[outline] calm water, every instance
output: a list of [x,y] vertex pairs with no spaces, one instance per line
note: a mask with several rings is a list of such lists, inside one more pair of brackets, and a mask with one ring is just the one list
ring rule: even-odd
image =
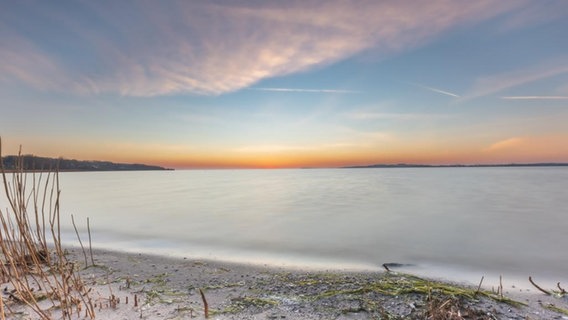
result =
[[73,214],[84,231],[86,217],[90,217],[94,243],[98,247],[192,257],[304,267],[379,269],[383,262],[398,262],[416,264],[410,271],[442,277],[478,281],[483,275],[488,279],[498,279],[499,275],[520,281],[530,276],[552,283],[568,281],[568,168],[536,167],[532,168],[439,168],[271,170],[214,170],[192,171],[60,173],[63,222],[67,239],[74,242],[74,235],[68,215]]

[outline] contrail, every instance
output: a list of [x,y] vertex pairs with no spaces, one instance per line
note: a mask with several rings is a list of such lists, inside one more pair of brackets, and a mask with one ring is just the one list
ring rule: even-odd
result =
[[354,94],[361,93],[360,91],[348,90],[325,89],[310,89],[290,88],[250,88],[250,90],[264,91],[281,92],[293,92],[314,93],[335,93],[350,94]]
[[439,93],[445,95],[454,97],[459,98],[460,96],[456,94],[450,92],[435,88],[431,87],[416,83],[410,82],[406,82],[408,83],[415,86],[434,92]]

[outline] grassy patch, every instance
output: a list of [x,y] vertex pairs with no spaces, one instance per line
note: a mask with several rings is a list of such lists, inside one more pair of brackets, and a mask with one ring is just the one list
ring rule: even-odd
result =
[[438,295],[469,299],[473,300],[483,297],[514,306],[523,306],[525,304],[488,291],[479,290],[458,285],[424,279],[416,276],[404,274],[385,274],[372,280],[366,281],[347,279],[341,276],[329,274],[315,274],[296,279],[287,275],[283,275],[285,281],[296,287],[316,287],[325,289],[307,295],[305,299],[312,300],[316,300],[340,295],[353,296],[363,295],[369,293],[374,293],[387,296],[402,296],[412,294],[417,294],[427,296]]
[[231,299],[231,304],[220,311],[215,311],[211,314],[233,314],[238,313],[246,309],[251,308],[258,308],[262,309],[276,306],[280,303],[273,299],[266,298],[254,297],[245,296]]
[[563,308],[558,307],[552,304],[546,304],[548,305],[543,305],[544,308],[552,311],[566,315],[568,315],[568,310]]

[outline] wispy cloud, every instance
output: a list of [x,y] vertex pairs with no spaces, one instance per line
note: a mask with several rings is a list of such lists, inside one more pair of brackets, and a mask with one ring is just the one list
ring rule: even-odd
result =
[[356,142],[353,146],[364,147],[370,147],[385,143],[391,143],[396,140],[396,136],[392,132],[379,130],[371,131],[361,130],[360,128],[356,128],[347,126],[338,126],[336,129],[345,139],[351,143]]
[[9,81],[14,79],[36,88],[40,88],[44,90],[57,90],[65,87],[77,90],[73,86],[69,75],[62,71],[57,62],[52,59],[43,52],[32,42],[18,36],[6,35],[0,36],[0,66],[0,80]]
[[556,19],[565,19],[566,9],[566,1],[551,1],[545,6],[538,2],[531,2],[519,10],[514,15],[510,15],[500,27],[500,30],[505,32],[525,26],[532,26],[540,24],[544,22],[549,22]]
[[409,84],[437,93],[453,97],[459,98],[460,96],[454,93],[444,90],[416,83],[408,82]]
[[348,142],[333,142],[331,143],[315,143],[307,145],[298,145],[278,144],[274,144],[252,145],[244,146],[233,149],[234,152],[243,153],[291,153],[318,152],[327,150],[340,149],[344,149],[357,148],[362,146],[358,143]]
[[289,88],[268,88],[256,87],[254,88],[250,88],[250,90],[262,91],[277,92],[286,92],[309,93],[327,93],[348,94],[357,94],[361,93],[361,91],[349,90],[327,89],[311,89]]
[[272,153],[289,152],[293,152],[313,150],[313,147],[304,146],[298,145],[266,144],[264,145],[253,145],[245,146],[234,149],[235,152],[248,153]]
[[322,141],[306,141],[302,143],[289,143],[285,142],[281,143],[259,144],[244,145],[230,150],[238,153],[262,154],[295,153],[314,153],[338,150],[351,150],[374,147],[388,143],[392,143],[396,138],[390,133],[382,131],[362,131],[347,127],[341,126],[335,128],[337,136],[333,137],[328,137]]
[[357,120],[423,120],[428,119],[447,118],[451,116],[445,114],[436,114],[414,113],[393,113],[373,112],[357,111],[355,112],[347,113],[345,116],[350,119]]
[[514,137],[495,142],[483,150],[488,155],[494,156],[502,162],[507,161],[546,162],[564,162],[568,153],[568,149],[566,146],[566,137],[562,134],[544,134],[542,135],[535,135],[518,137]]
[[525,69],[492,75],[477,79],[472,89],[461,98],[465,100],[481,97],[497,93],[507,89],[519,86],[541,80],[561,75],[568,73],[568,57],[564,57],[561,59],[557,59],[533,66]]
[[503,150],[510,149],[518,147],[524,143],[523,139],[519,137],[513,137],[515,138],[510,138],[503,140],[495,142],[485,149],[486,152],[500,151]]
[[504,96],[500,98],[502,99],[507,100],[567,100],[568,96]]
[[174,118],[179,121],[182,121],[189,124],[195,124],[208,125],[222,123],[223,121],[221,117],[210,115],[190,113],[191,114],[177,114]]
[[[64,1],[38,4],[33,13],[45,23],[27,25],[25,34],[7,24],[2,27],[2,48],[10,48],[2,53],[3,79],[19,81],[43,90],[71,91],[77,93],[109,93],[133,96],[149,96],[173,94],[198,94],[215,95],[247,88],[263,79],[290,74],[333,63],[372,48],[383,56],[423,44],[447,30],[466,23],[481,21],[522,6],[522,1],[485,0],[461,2],[438,0],[424,2],[394,1],[362,1],[355,5],[345,1],[262,1],[262,5],[222,1],[214,3],[176,0],[165,3],[128,0],[118,2],[104,0],[94,2],[74,3],[71,7]],[[46,44],[43,29],[55,31],[62,42],[73,44],[73,50]],[[27,21],[29,10],[5,5],[4,16],[14,17],[12,21]],[[35,50],[14,46],[8,38],[30,43]],[[439,93],[452,96],[451,92],[430,88]]]

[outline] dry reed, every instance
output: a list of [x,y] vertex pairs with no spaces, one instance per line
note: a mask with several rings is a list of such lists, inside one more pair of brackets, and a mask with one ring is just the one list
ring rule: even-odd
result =
[[22,306],[44,320],[57,318],[66,319],[79,318],[83,315],[91,319],[95,318],[94,308],[88,290],[78,272],[75,263],[68,260],[61,245],[59,176],[57,170],[51,170],[47,172],[25,172],[21,151],[15,168],[8,173],[2,162],[2,144],[0,138],[0,169],[7,208],[0,208],[0,280],[4,287],[4,295],[0,299],[0,319],[4,320],[17,310],[21,310]]

